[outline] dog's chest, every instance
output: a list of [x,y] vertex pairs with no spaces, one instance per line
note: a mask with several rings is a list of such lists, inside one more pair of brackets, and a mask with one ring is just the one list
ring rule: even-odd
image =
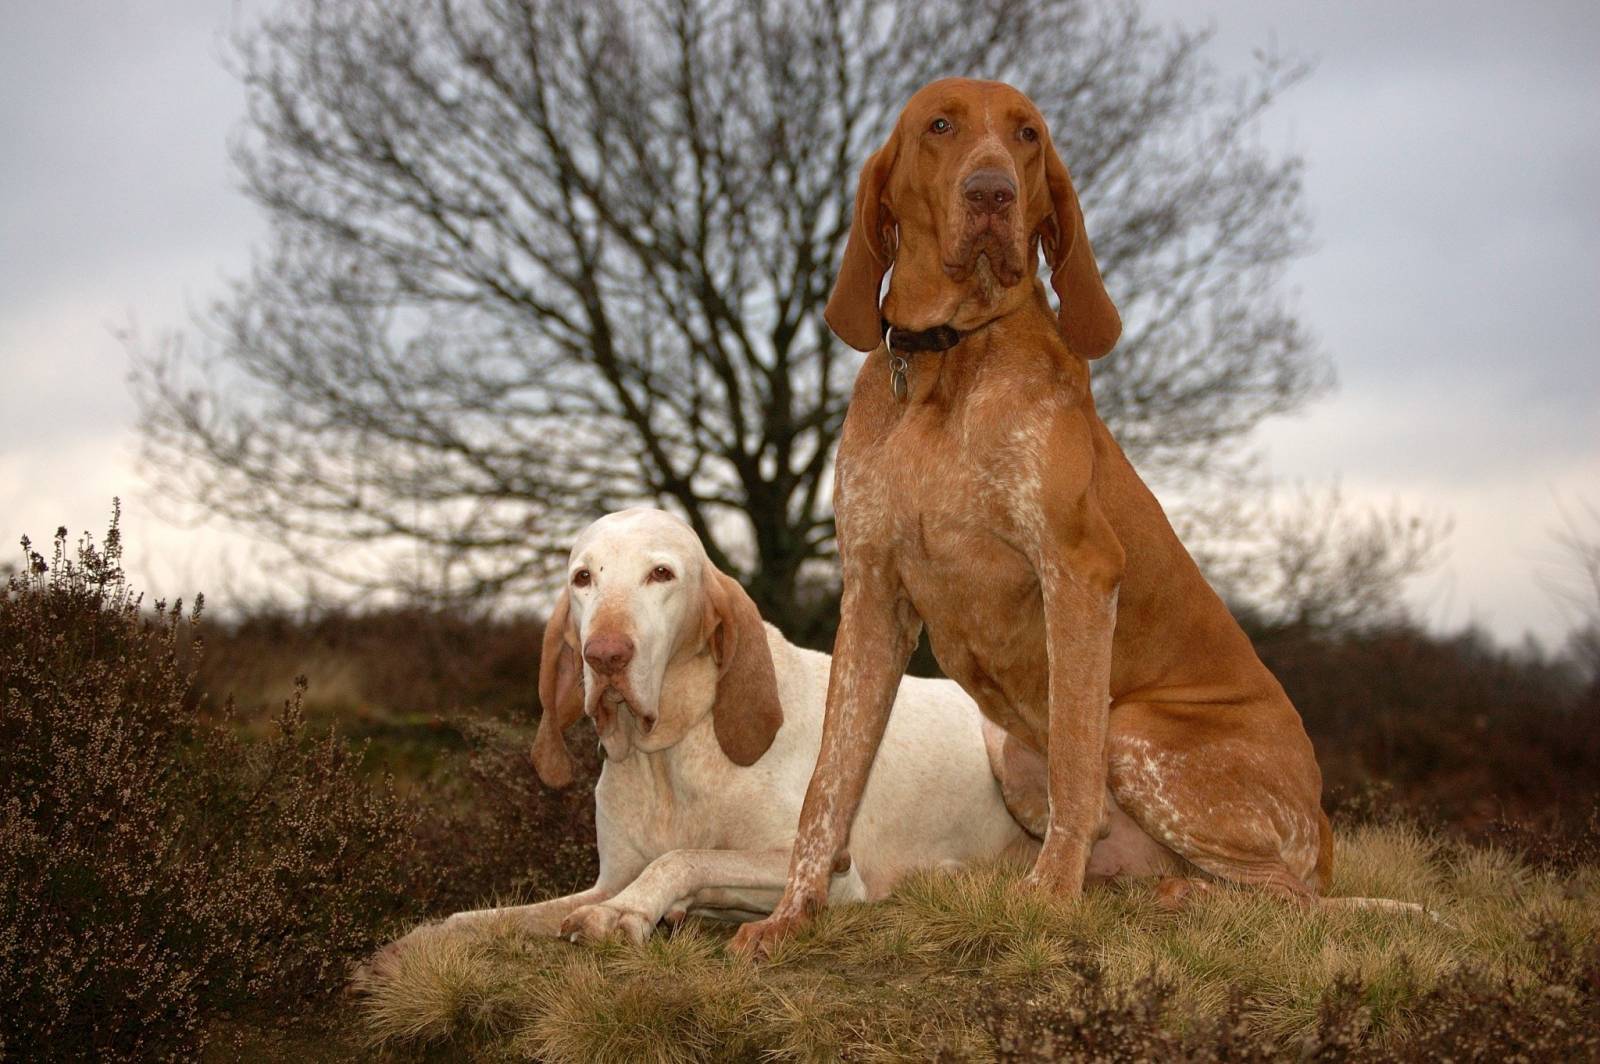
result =
[[[868,489],[851,495],[881,500],[881,517],[860,524],[881,526],[868,533],[892,547],[906,587],[925,586],[929,592],[972,585],[974,575],[985,578],[975,591],[1008,601],[1037,587],[1030,563],[1031,547],[1043,534],[1041,499],[1047,472],[1044,447],[1049,425],[1034,413],[1011,411],[1008,418],[990,404],[974,403],[971,411],[913,411],[860,462]],[[856,498],[846,498],[840,515],[841,525],[855,530]]]
[[1012,542],[1041,532],[1035,517],[1049,471],[1047,450],[1051,411],[1037,408],[1019,409],[984,399],[980,394],[953,410],[923,403],[905,410],[890,431],[869,441],[846,439],[839,458],[840,489],[838,505],[841,534],[863,536],[934,554],[970,552],[974,537],[998,536]]
[[[1031,560],[1039,537],[1046,535],[1041,506],[1047,426],[1027,415],[1011,418],[946,418],[935,426],[912,422],[861,458],[863,490],[841,498],[840,525],[846,551],[861,537],[889,547],[888,559],[926,628],[940,664],[997,722],[1014,726],[1018,717],[1031,717],[1044,634],[1041,587]],[[854,508],[856,498],[863,498],[864,521]]]
[[601,819],[607,822],[613,840],[638,853],[646,861],[676,849],[749,849],[756,834],[750,822],[773,803],[745,793],[752,784],[743,777],[735,778],[706,726],[663,755],[636,755],[621,763],[607,763],[595,793]]
[[902,583],[928,634],[935,655],[945,673],[958,682],[990,719],[1012,731],[1028,732],[1046,706],[1043,673],[1037,664],[1046,659],[1043,597],[1032,568],[1015,548],[996,539],[953,531],[948,536],[932,535],[926,552],[914,550],[903,553],[899,566]]
[[618,765],[607,765],[596,795],[607,816],[615,821],[631,844],[647,856],[655,856],[678,848],[717,848],[721,820],[709,807],[710,798],[695,781],[685,782],[684,774],[668,779],[655,772],[639,757]]

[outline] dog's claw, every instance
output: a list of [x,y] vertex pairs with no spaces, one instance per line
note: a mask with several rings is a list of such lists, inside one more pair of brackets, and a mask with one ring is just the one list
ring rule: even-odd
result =
[[640,945],[647,941],[654,929],[654,923],[646,914],[605,903],[582,906],[570,913],[562,923],[560,931],[562,937],[575,944],[597,943],[610,939],[621,939]]

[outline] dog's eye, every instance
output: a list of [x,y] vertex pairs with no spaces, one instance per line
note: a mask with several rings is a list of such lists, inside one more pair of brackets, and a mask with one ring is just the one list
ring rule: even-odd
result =
[[674,574],[671,569],[664,565],[659,565],[650,571],[647,582],[654,583],[662,583],[670,581],[674,578]]
[[572,575],[571,582],[574,587],[582,588],[587,587],[592,583],[592,572],[586,568],[575,571]]
[[1037,141],[1038,137],[1038,132],[1033,126],[1025,126],[1020,130],[1019,135],[1023,141],[1031,143]]
[[943,134],[948,132],[953,128],[950,122],[944,117],[937,117],[932,122],[929,127],[930,132],[937,134]]

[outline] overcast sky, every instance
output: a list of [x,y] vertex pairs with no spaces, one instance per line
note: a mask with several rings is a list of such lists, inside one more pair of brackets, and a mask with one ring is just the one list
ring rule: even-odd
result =
[[[1600,3],[1163,0],[1148,5],[1153,15],[1216,28],[1212,57],[1223,71],[1243,72],[1262,45],[1317,60],[1316,73],[1279,103],[1264,130],[1270,146],[1302,152],[1318,247],[1290,275],[1304,318],[1335,361],[1341,387],[1301,416],[1272,423],[1259,436],[1275,477],[1318,485],[1340,479],[1347,497],[1453,516],[1456,524],[1447,565],[1413,591],[1419,613],[1438,629],[1477,621],[1508,642],[1530,631],[1553,644],[1569,625],[1539,576],[1556,573],[1550,536],[1562,509],[1600,504],[1600,26]],[[139,476],[125,352],[111,331],[132,322],[148,332],[178,326],[244,268],[265,227],[228,168],[226,142],[243,115],[243,94],[222,63],[234,6],[224,0],[109,5],[96,0],[9,5],[0,53],[0,558],[24,531],[44,540],[56,526],[103,529],[113,494],[123,497],[129,567],[139,587],[168,596],[204,590],[216,601],[265,586],[263,549],[218,526],[176,527]]]

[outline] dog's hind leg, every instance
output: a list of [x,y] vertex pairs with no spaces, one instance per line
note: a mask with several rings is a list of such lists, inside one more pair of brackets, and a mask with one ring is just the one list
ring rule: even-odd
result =
[[1258,887],[1310,908],[1329,910],[1368,910],[1433,916],[1420,904],[1383,898],[1328,898],[1319,896],[1331,881],[1334,851],[1331,827],[1319,804],[1320,776],[1304,732],[1279,726],[1264,743],[1247,714],[1250,707],[1131,703],[1117,706],[1112,713],[1108,743],[1110,788],[1117,803],[1145,834],[1192,866],[1189,874],[1175,872],[1157,888],[1162,907],[1180,909],[1206,892],[1207,881],[1191,874],[1196,871],[1211,879]]
[[1116,802],[1143,832],[1201,872],[1222,880],[1261,886],[1294,897],[1313,897],[1331,871],[1331,835],[1320,805],[1321,780],[1310,745],[1295,718],[1293,730],[1274,723],[1272,706],[1160,702],[1119,704],[1112,710],[1108,739],[1108,784]]
[[[1047,827],[1049,808],[1048,777],[1045,757],[985,717],[981,724],[990,765],[1010,814],[1035,841],[1043,838]],[[1086,882],[1101,882],[1118,878],[1156,875],[1173,876],[1193,871],[1180,857],[1145,833],[1120,807],[1109,791],[1106,796],[1106,829],[1094,843],[1087,868]],[[1031,859],[1036,850],[1026,854]]]
[[1042,840],[1048,827],[1049,803],[1047,763],[1043,755],[1034,750],[985,716],[980,723],[991,770],[1000,787],[1003,800],[1014,820],[1033,838]]

